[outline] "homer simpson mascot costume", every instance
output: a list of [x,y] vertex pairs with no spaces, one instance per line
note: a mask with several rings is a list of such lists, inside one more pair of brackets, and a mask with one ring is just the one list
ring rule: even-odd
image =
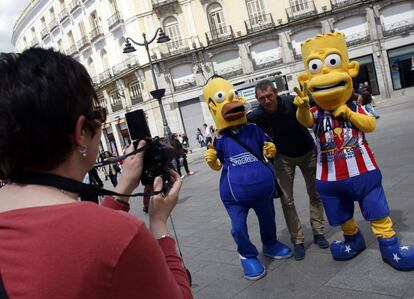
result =
[[289,258],[292,254],[291,248],[277,240],[274,203],[275,182],[271,163],[269,167],[260,161],[245,148],[234,140],[237,139],[252,150],[256,156],[263,156],[267,158],[273,158],[276,153],[275,146],[259,127],[254,124],[248,124],[244,107],[245,100],[240,97],[231,83],[218,76],[213,76],[203,89],[203,95],[219,132],[214,141],[214,145],[209,144],[205,156],[206,161],[212,169],[218,171],[222,169],[220,181],[220,197],[231,219],[231,232],[237,246],[245,278],[249,280],[258,280],[266,274],[266,270],[257,257],[259,252],[249,239],[246,220],[250,209],[254,210],[258,218],[264,255],[276,259]]
[[[376,124],[376,119],[352,99],[353,89],[352,79],[358,75],[360,65],[355,61],[349,61],[344,33],[336,32],[317,36],[307,40],[301,44],[302,54],[304,60],[306,72],[301,73],[298,78],[303,91],[295,88],[297,95],[294,102],[297,107],[297,119],[304,126],[313,128],[317,142],[317,164],[316,185],[322,199],[329,223],[333,226],[340,225],[343,231],[344,241],[334,241],[330,246],[331,254],[335,260],[348,260],[353,258],[363,251],[366,247],[363,236],[354,219],[354,201],[358,201],[360,208],[365,219],[370,222],[372,231],[376,235],[383,260],[398,270],[414,270],[414,246],[400,246],[390,218],[388,205],[381,182],[382,176],[366,139],[364,133],[374,131]],[[309,97],[313,97],[316,106],[309,108]]]

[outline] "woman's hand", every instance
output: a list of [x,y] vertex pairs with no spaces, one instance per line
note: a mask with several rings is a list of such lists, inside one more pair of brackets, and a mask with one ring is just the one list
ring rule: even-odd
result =
[[[153,235],[155,239],[157,239],[164,235],[168,234],[167,226],[166,224],[169,217],[178,200],[180,190],[182,185],[182,181],[180,176],[175,172],[171,170],[170,173],[170,179],[173,184],[169,190],[165,194],[161,193],[152,197],[150,201],[149,208],[149,216],[150,230]],[[154,191],[161,191],[163,188],[163,182],[161,177],[156,177],[154,181]]]
[[[122,173],[118,181],[118,184],[114,190],[116,192],[123,194],[131,194],[135,188],[137,188],[143,169],[143,165],[144,155],[145,151],[142,151],[134,155],[128,157],[124,160]],[[125,154],[129,154],[135,150],[133,143],[125,150]],[[141,140],[138,145],[138,148],[144,147],[147,143],[143,140]],[[122,200],[127,200],[129,199],[123,196]]]

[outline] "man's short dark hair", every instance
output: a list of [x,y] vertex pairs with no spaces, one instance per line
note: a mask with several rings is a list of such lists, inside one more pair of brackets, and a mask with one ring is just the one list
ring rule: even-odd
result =
[[265,80],[260,81],[256,84],[255,89],[255,95],[257,99],[257,92],[258,90],[263,91],[267,89],[269,88],[267,87],[271,87],[274,92],[277,92],[277,90],[274,86],[274,84],[269,80],[265,79]]
[[[50,49],[31,48],[20,54],[0,53],[0,179],[15,180],[31,171],[45,171],[54,169],[63,162],[74,148],[73,137],[77,119],[81,115],[85,115],[98,105],[96,94],[92,84],[91,79],[86,70],[80,63],[70,57]],[[100,124],[88,119],[85,128],[95,134]]]

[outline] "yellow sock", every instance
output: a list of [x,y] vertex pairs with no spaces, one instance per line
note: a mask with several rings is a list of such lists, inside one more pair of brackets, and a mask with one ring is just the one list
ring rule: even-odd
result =
[[372,221],[371,224],[371,228],[376,237],[387,238],[391,238],[397,233],[393,230],[392,225],[392,221],[390,217],[386,215],[386,217]]
[[356,234],[358,231],[358,226],[355,221],[353,217],[346,222],[341,225],[342,231],[343,229],[344,235],[346,235],[351,236]]

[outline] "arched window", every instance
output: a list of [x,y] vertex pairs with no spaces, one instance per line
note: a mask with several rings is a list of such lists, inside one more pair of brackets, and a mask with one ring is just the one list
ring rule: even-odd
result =
[[111,77],[111,73],[109,67],[109,61],[107,53],[105,50],[106,49],[102,49],[100,53],[101,60],[103,72],[99,74],[99,81],[101,82]]
[[171,43],[175,49],[180,47],[182,42],[181,40],[181,36],[178,22],[176,18],[169,16],[171,17],[168,17],[164,20],[163,25],[165,33],[169,36],[171,40]]
[[211,30],[214,34],[219,35],[227,33],[227,29],[225,23],[223,10],[221,5],[217,3],[212,3],[212,4],[208,6],[207,11],[208,19]]
[[101,51],[101,59],[104,72],[105,71],[109,69],[109,62],[107,53],[105,49],[104,49],[102,50]]
[[92,58],[90,56],[87,61],[88,66],[88,70],[90,75],[92,78],[96,76],[96,71],[95,64]]
[[265,13],[263,2],[263,0],[246,0],[246,4],[249,17],[249,19],[253,19],[258,18],[264,15]]
[[143,101],[140,85],[138,81],[137,81],[130,83],[130,89],[131,101],[133,105],[139,103]]
[[292,45],[295,59],[297,60],[301,60],[302,59],[301,52],[301,43],[309,38],[311,38],[321,33],[319,27],[318,29],[314,28],[310,29],[308,29],[298,32],[291,36]]

